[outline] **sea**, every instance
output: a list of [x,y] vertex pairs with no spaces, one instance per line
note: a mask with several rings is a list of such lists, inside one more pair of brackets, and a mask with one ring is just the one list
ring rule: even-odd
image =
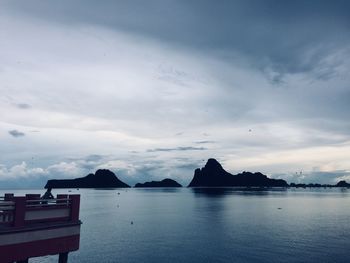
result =
[[[81,231],[80,249],[69,254],[69,262],[87,263],[104,262],[136,263],[147,262],[267,262],[350,262],[350,189],[308,189],[274,189],[198,188],[194,189],[186,188],[154,188],[144,189],[133,188],[129,189],[56,189],[52,191],[54,195],[64,193],[81,195],[80,217],[82,222]],[[36,190],[0,190],[0,196],[9,191],[19,195],[27,193],[44,193],[42,189]],[[58,262],[58,255],[30,259],[29,262]]]

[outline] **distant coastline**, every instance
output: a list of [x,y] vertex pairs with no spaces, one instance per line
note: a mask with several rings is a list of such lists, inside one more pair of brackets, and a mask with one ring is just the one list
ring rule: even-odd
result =
[[[313,183],[308,184],[292,183],[288,184],[284,179],[275,179],[269,178],[265,175],[259,172],[244,172],[234,175],[227,172],[216,159],[210,158],[204,167],[196,169],[193,177],[188,187],[192,188],[205,187],[241,187],[250,188],[254,187],[265,188],[275,187],[292,188],[325,188],[344,187],[349,188],[350,184],[343,180],[334,185]],[[72,179],[58,179],[48,180],[44,188],[129,188],[130,186],[122,181],[111,171],[107,169],[100,169],[95,172],[95,174],[91,173],[84,177]],[[156,188],[181,187],[183,186],[174,180],[168,178],[160,181],[154,181],[135,184],[134,188]]]

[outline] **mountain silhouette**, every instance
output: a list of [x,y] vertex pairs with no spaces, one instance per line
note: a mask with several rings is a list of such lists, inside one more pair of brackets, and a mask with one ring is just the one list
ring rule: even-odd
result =
[[146,182],[142,184],[143,183],[137,183],[135,186],[135,188],[139,188],[156,187],[182,187],[182,185],[178,183],[174,180],[170,179],[165,179],[161,181],[156,181]]
[[243,172],[236,175],[233,175],[224,170],[220,163],[216,159],[210,158],[207,162],[205,166],[201,169],[195,169],[194,176],[188,187],[253,187],[286,187],[288,186],[287,182],[281,179],[270,179],[265,175],[259,172],[255,173],[247,172]]
[[344,180],[340,181],[334,186],[339,187],[350,187],[350,184],[348,183]]
[[105,169],[98,169],[95,174],[91,173],[84,177],[73,179],[50,180],[46,183],[45,188],[126,188],[130,187],[130,186],[118,179],[116,175],[112,171]]

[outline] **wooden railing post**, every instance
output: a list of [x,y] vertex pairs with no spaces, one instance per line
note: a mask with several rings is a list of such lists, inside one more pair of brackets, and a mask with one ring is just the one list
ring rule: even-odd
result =
[[5,193],[4,197],[4,201],[11,201],[13,199],[14,195],[13,193]]
[[71,201],[71,221],[79,221],[79,217],[80,203],[80,195],[69,195],[69,197]]
[[27,200],[40,200],[40,194],[27,194],[25,195]]
[[68,252],[63,252],[65,253],[60,253],[59,255],[59,259],[58,263],[67,263],[68,261]]
[[67,205],[68,201],[67,203],[68,195],[66,194],[57,194],[57,199],[56,203],[59,204],[63,205]]
[[14,227],[20,227],[24,225],[25,212],[26,206],[26,197],[14,197],[13,200],[15,203],[15,210],[14,217],[15,215],[14,222]]
[[[29,199],[30,203],[28,204],[32,205],[35,205],[40,204],[40,194],[27,194],[25,195],[27,202]],[[37,202],[32,202],[35,201],[36,201],[37,199]]]

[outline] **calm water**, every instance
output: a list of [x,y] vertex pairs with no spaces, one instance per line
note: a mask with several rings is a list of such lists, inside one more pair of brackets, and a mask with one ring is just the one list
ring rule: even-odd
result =
[[[274,262],[350,262],[350,190],[335,189],[254,191],[241,191],[230,189],[211,190],[189,189],[178,189],[79,190],[72,190],[72,193],[81,193],[81,214],[82,226],[80,250],[69,254],[70,262]],[[57,256],[33,259],[29,262],[57,262]],[[26,193],[42,193],[42,190],[18,191],[0,190],[0,196],[5,192]],[[53,190],[53,194],[69,192],[66,190]]]

